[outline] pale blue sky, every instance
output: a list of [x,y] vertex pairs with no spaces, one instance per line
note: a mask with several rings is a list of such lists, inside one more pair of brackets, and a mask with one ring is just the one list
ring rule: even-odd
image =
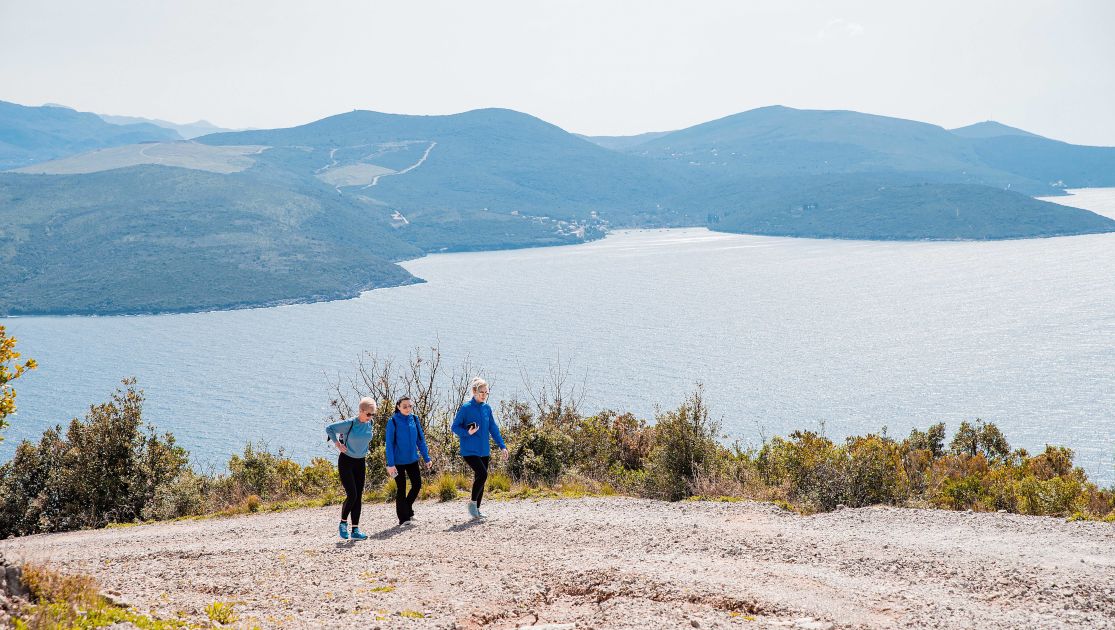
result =
[[953,127],[991,118],[1041,134],[1078,143],[1115,145],[1115,1],[1091,1],[767,2],[551,1],[352,2],[89,0],[0,0],[0,99],[26,104],[61,103],[86,111],[162,118],[184,123],[201,118],[229,127],[286,127],[353,109],[436,115],[495,105],[527,112],[574,132],[612,135],[678,128],[763,105],[855,110],[922,120]]

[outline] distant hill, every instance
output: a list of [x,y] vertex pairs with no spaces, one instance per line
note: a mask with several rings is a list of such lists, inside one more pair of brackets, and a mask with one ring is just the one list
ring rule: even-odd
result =
[[633,154],[678,162],[703,170],[730,176],[769,177],[814,174],[876,172],[926,173],[958,183],[971,183],[1012,189],[1034,195],[1058,193],[1047,182],[997,168],[984,162],[971,141],[932,124],[849,111],[802,110],[778,106],[752,110],[670,133],[629,149]]
[[[315,175],[328,181],[331,171],[346,174],[337,185],[340,192],[362,196],[399,209],[406,215],[435,221],[481,210],[499,215],[516,214],[583,222],[598,218],[622,225],[645,223],[693,224],[700,213],[687,217],[683,211],[660,207],[665,199],[674,197],[687,176],[676,167],[606,150],[534,117],[506,109],[482,109],[449,116],[414,116],[355,111],[294,128],[217,134],[198,138],[198,142],[215,145],[263,145],[277,147],[305,147],[312,152]],[[406,176],[386,175],[377,177],[383,167]]]
[[263,176],[242,173],[226,174],[158,166],[140,166],[79,175],[0,174],[0,314],[97,314],[190,311],[351,297],[363,290],[417,281],[393,261],[422,255],[420,250],[397,239],[388,225],[358,204],[335,195],[281,186]]
[[587,136],[579,134],[574,134],[581,138],[608,149],[622,151],[631,149],[639,145],[671,133],[670,131],[665,131],[661,132],[649,132],[636,135],[624,136]]
[[119,125],[109,124],[94,114],[78,112],[68,108],[47,106],[31,107],[0,101],[0,171],[100,148],[155,141],[181,140],[177,132],[146,123]]
[[976,240],[1043,237],[1077,234],[1115,232],[1115,220],[1084,210],[1037,200],[1018,193],[977,185],[919,181],[912,177],[897,177],[893,174],[857,174],[813,176],[806,178],[778,178],[755,181],[744,187],[729,187],[710,195],[710,205],[724,209],[710,211],[709,228],[721,231],[784,236],[884,240]]
[[1037,136],[1005,135],[973,140],[976,152],[984,163],[1059,188],[1115,187],[1115,148],[1074,145]]
[[187,140],[212,133],[227,132],[236,130],[219,127],[205,120],[199,120],[195,122],[182,124],[163,120],[129,116],[122,116],[98,114],[104,120],[112,124],[121,125],[141,123],[148,123],[177,132],[182,138]]
[[1042,137],[1032,133],[994,121],[986,121],[950,130],[953,134],[969,138],[984,138],[1004,136],[1015,136]]

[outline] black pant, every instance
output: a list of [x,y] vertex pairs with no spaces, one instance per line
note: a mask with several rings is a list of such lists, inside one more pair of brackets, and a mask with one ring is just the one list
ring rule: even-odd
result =
[[346,521],[351,513],[353,527],[359,524],[362,502],[362,498],[365,482],[365,458],[354,458],[339,452],[338,463],[339,476],[346,493],[346,498],[342,508],[341,520]]
[[470,455],[464,457],[466,462],[474,472],[474,480],[472,488],[471,499],[479,506],[482,499],[487,479],[490,456],[480,456]]
[[[396,498],[396,512],[401,524],[414,516],[413,505],[419,494],[422,484],[419,462],[414,462],[406,465],[397,465],[397,472],[396,483],[397,487]],[[408,474],[411,481],[411,486],[408,493],[406,489]]]

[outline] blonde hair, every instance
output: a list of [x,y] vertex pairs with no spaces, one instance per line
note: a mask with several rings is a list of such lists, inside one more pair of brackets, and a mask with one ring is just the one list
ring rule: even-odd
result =
[[368,397],[362,397],[359,402],[359,410],[362,411],[367,410],[374,414],[377,410],[377,404],[374,398]]
[[470,387],[472,392],[475,393],[482,387],[488,387],[490,388],[488,384],[483,378],[477,377],[471,381]]

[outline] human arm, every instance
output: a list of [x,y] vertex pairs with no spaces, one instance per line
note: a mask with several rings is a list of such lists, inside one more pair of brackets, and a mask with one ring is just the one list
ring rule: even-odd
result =
[[395,433],[395,421],[393,417],[388,419],[386,424],[385,443],[385,447],[386,465],[389,470],[395,467],[395,455],[393,446],[396,438]]
[[507,447],[502,437],[498,424],[495,419],[489,406],[488,410],[489,422],[488,424],[490,436],[496,443],[501,450],[505,452],[506,456]]
[[326,426],[327,441],[332,442],[338,451],[342,453],[347,452],[347,446],[338,438],[343,432],[342,430],[345,426],[350,424],[351,421],[343,420],[338,422],[330,424]]
[[467,433],[466,427],[465,429],[467,412],[466,411],[466,407],[462,405],[458,410],[453,421],[451,429],[458,437],[464,437]]
[[431,460],[429,455],[428,448],[421,425],[421,419],[415,416],[415,425],[417,429],[417,445],[420,453],[424,461],[429,464]]

